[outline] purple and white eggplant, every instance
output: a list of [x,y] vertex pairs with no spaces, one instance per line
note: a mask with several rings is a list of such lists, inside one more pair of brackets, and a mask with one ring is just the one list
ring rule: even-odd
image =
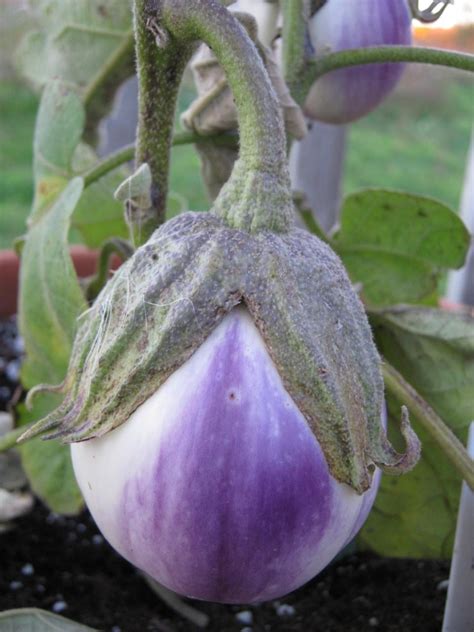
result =
[[236,603],[268,600],[293,590],[319,572],[358,531],[373,504],[380,468],[396,474],[408,469],[416,462],[420,448],[405,419],[402,429],[409,445],[406,455],[397,454],[388,443],[382,421],[383,391],[378,358],[363,309],[337,256],[327,246],[303,230],[291,228],[284,232],[234,230],[216,213],[186,213],[166,223],[121,267],[85,316],[74,347],[62,404],[37,427],[72,443],[73,465],[84,497],[103,534],[122,555],[167,587],[193,598]]
[[[327,245],[309,233],[295,227],[281,110],[261,58],[243,29],[217,1],[163,0],[160,18],[175,38],[201,39],[210,45],[226,70],[240,114],[240,154],[228,183],[223,187],[209,213],[185,213],[163,224],[115,274],[80,321],[59,407],[27,433],[70,442],[76,475],[90,510],[107,539],[125,557],[165,586],[191,597],[216,601],[249,602],[273,598],[291,591],[319,572],[358,531],[374,500],[379,469],[398,474],[415,465],[420,446],[404,415],[401,428],[407,442],[406,454],[398,454],[389,443],[382,420],[383,392],[380,364],[365,312],[338,257]],[[151,191],[136,191],[137,200]]]
[[119,428],[101,438],[72,445],[73,466],[84,497],[102,533],[124,557],[177,593],[212,601],[245,603],[271,599],[293,590],[317,574],[330,561],[358,529],[367,516],[375,496],[378,476],[362,496],[332,477],[318,441],[286,389],[260,335],[247,311],[239,306],[227,315],[201,347]]
[[[357,0],[328,0],[310,20],[310,33],[316,56],[348,49],[388,45],[410,45],[412,40],[411,31],[411,15],[408,0]],[[360,66],[333,71],[317,80],[312,87],[305,102],[304,111],[312,118],[328,123],[340,124],[352,122],[364,116],[374,109],[387,97],[397,84],[403,72],[404,64],[385,63]]]

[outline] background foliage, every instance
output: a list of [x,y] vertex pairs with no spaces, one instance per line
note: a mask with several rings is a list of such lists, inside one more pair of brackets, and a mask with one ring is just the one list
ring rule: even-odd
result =
[[[464,172],[465,156],[469,147],[470,125],[474,111],[471,80],[460,73],[435,69],[410,69],[396,94],[376,111],[351,126],[343,192],[349,193],[365,187],[378,187],[407,190],[424,195],[428,194],[457,209]],[[11,247],[12,241],[25,231],[25,221],[29,212],[33,189],[31,166],[34,123],[38,102],[37,97],[24,85],[11,80],[0,83],[0,168],[2,175],[0,182],[0,248]],[[182,146],[174,149],[172,159],[171,189],[187,199],[192,210],[205,210],[209,204],[201,181],[199,157],[191,146]],[[194,92],[189,79],[181,92],[179,108],[185,110],[193,98]],[[81,236],[73,229],[71,236],[72,242],[80,242]]]

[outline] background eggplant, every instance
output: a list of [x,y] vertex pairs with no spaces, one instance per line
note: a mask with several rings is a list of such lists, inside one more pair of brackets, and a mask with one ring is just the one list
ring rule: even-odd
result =
[[[355,3],[351,0],[328,0],[310,20],[310,33],[316,56],[348,49],[388,45],[410,45],[412,41],[411,30],[411,13],[406,0],[359,0]],[[402,74],[404,65],[400,64],[385,63],[360,66],[333,71],[317,80],[312,87],[305,102],[304,108],[307,115],[322,122],[338,124],[349,123],[362,117],[378,106],[396,86]]]

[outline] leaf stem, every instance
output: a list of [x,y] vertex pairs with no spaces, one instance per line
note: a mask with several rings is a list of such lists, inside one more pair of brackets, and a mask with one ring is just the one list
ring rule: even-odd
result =
[[[133,159],[135,152],[135,144],[129,144],[110,154],[83,174],[85,187],[89,186],[107,174],[121,165]],[[204,136],[190,131],[177,132],[173,137],[172,142],[172,146],[179,146],[196,143],[210,143],[221,146],[236,147],[238,140],[236,134],[232,133],[222,133]]]
[[17,440],[22,434],[35,425],[36,421],[35,421],[25,425],[23,425],[12,430],[6,433],[0,437],[0,452],[6,451],[12,448],[17,447]]
[[85,188],[99,180],[107,174],[123,164],[133,159],[135,151],[135,143],[125,146],[107,156],[83,174],[84,184]]
[[405,62],[444,66],[469,72],[474,72],[474,55],[463,53],[433,48],[406,46],[381,46],[365,48],[351,49],[326,54],[308,62],[304,79],[304,93],[307,94],[311,86],[318,78],[331,71],[346,67],[376,63],[396,63]]
[[459,440],[445,423],[420,395],[403,377],[396,369],[384,360],[382,368],[386,388],[400,403],[405,404],[418,421],[430,434],[456,469],[466,481],[470,488],[474,490],[474,463],[467,451]]
[[102,246],[99,255],[96,274],[90,281],[86,288],[86,297],[89,302],[94,301],[108,280],[110,268],[110,260],[115,254],[124,262],[133,255],[133,249],[129,243],[124,240],[117,238],[109,238]]

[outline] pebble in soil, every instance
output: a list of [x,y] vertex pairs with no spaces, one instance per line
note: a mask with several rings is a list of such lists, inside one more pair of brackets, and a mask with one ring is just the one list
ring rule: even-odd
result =
[[19,336],[15,317],[11,317],[10,319],[0,320],[0,411],[6,410],[10,402],[17,394],[21,359],[23,351],[23,342],[21,337]]

